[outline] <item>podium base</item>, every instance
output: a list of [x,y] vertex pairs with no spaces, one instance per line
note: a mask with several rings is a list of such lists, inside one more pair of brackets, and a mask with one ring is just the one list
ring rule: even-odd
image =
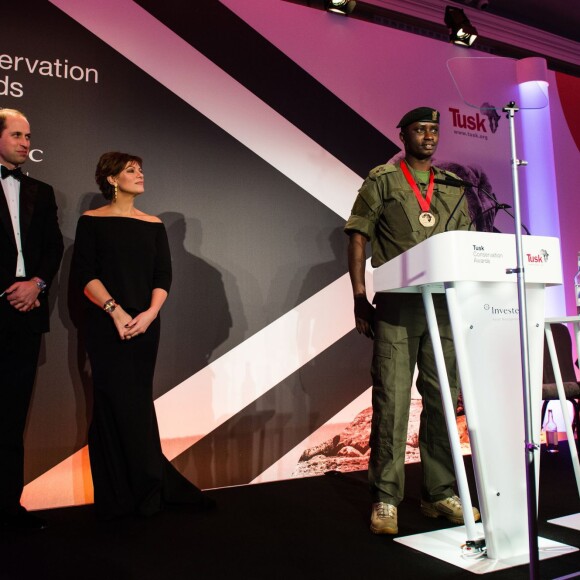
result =
[[[463,557],[461,546],[466,542],[466,526],[457,527],[409,536],[397,538],[394,541],[476,574],[484,574],[529,563],[529,555],[525,554],[508,558],[492,560],[485,555],[477,558],[471,557],[467,558]],[[568,554],[579,550],[578,548],[543,538],[539,537],[538,542],[540,560],[547,559]],[[483,537],[483,526],[480,522],[476,527],[478,533]]]
[[578,514],[573,514],[566,516],[561,517],[550,520],[548,520],[548,523],[570,528],[576,530],[580,531],[580,513],[576,513]]

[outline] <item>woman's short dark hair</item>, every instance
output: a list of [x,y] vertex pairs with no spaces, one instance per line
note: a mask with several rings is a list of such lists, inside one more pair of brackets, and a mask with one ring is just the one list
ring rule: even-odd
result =
[[126,167],[128,163],[135,163],[142,167],[142,159],[138,156],[130,154],[118,152],[108,152],[101,155],[96,168],[95,175],[96,182],[105,199],[112,200],[114,193],[114,186],[109,183],[107,179],[110,176],[116,176]]

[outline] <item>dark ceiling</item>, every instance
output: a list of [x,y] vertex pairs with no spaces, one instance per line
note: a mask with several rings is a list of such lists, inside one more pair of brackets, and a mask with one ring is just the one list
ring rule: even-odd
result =
[[[477,38],[476,46],[478,50],[498,56],[520,59],[531,56],[540,56],[546,58],[549,69],[580,77],[580,47],[577,55],[574,51],[580,46],[580,0],[450,0],[456,5],[464,5],[469,13],[477,10],[525,25],[531,28],[561,37],[563,43],[568,43],[569,47],[552,52],[543,50],[541,45],[537,46],[533,43],[521,43],[521,34],[510,43],[510,36],[504,35],[501,39],[483,35]],[[396,28],[448,42],[449,38],[448,30],[442,19],[438,21],[430,18],[425,11],[417,11],[417,16],[410,10],[396,10],[402,2],[390,2],[390,0],[356,0],[356,8],[349,17],[364,20],[390,27]],[[326,0],[285,0],[285,1],[304,5],[325,11]],[[425,2],[426,8],[433,10],[434,1]],[[409,3],[409,7],[420,5],[421,0],[415,0]],[[566,50],[571,57],[566,58]]]
[[580,43],[580,0],[454,0],[457,2],[473,8],[477,8],[492,14],[575,41]]

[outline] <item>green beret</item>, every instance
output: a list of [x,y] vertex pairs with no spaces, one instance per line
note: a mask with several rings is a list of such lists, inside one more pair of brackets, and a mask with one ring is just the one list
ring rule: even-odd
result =
[[429,107],[419,107],[408,112],[404,115],[397,126],[397,128],[403,128],[415,122],[424,122],[439,123],[440,114],[437,110]]

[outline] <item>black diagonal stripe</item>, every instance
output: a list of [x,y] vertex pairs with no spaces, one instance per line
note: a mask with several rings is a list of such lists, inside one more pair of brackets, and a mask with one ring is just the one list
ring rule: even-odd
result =
[[370,384],[370,362],[372,351],[372,342],[352,331],[329,348],[177,457],[173,462],[182,473],[202,488],[208,488],[242,484],[247,484],[282,457],[366,390]]
[[274,109],[360,176],[365,176],[370,168],[384,162],[399,151],[398,147],[293,61],[217,0],[207,0],[189,3],[178,0],[136,0],[137,3]]

